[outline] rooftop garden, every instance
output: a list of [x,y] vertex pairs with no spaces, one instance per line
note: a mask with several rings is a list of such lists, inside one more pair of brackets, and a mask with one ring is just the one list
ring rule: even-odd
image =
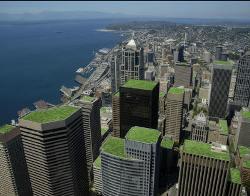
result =
[[250,169],[250,160],[247,160],[243,161],[243,167],[249,169]]
[[230,168],[229,177],[229,181],[233,182],[231,183],[241,184],[241,181],[240,170],[236,168]]
[[245,155],[250,154],[250,148],[243,146],[238,146],[240,157],[243,157]]
[[125,137],[128,140],[136,141],[138,142],[149,143],[149,144],[153,143],[157,143],[158,139],[159,139],[160,133],[158,130],[146,128],[142,127],[134,126],[128,132]]
[[144,90],[153,90],[157,84],[156,82],[144,80],[131,80],[133,79],[129,80],[122,86],[128,88],[132,88]]
[[173,94],[183,94],[184,92],[184,88],[181,88],[173,87],[169,89],[168,93]]
[[111,111],[111,107],[101,107],[100,110],[101,113],[110,113]]
[[161,142],[161,147],[163,148],[172,149],[174,145],[174,141],[167,137],[164,137]]
[[219,123],[219,125],[221,134],[228,135],[228,130],[229,132],[227,122],[226,120],[221,120],[220,118]]
[[93,102],[95,99],[95,97],[87,96],[82,96],[81,99],[82,101],[89,102]]
[[124,146],[125,144],[124,139],[122,139],[115,137],[111,136],[109,137],[108,137],[104,144],[103,144],[101,148],[103,152],[111,154],[122,158],[126,158],[125,148]]
[[231,61],[227,61],[218,60],[213,62],[215,63],[213,64],[224,65],[232,65],[232,62]]
[[11,131],[14,127],[14,126],[6,124],[6,125],[1,126],[0,129],[0,134],[5,134]]
[[69,117],[79,109],[71,106],[61,106],[59,107],[55,107],[47,109],[37,110],[30,113],[22,118],[22,119],[39,123],[46,123],[58,121],[67,119]]
[[184,152],[191,154],[198,155],[206,157],[210,157],[215,159],[224,160],[230,160],[229,154],[228,150],[227,152],[221,151],[213,151],[211,147],[213,146],[210,144],[205,143],[201,142],[193,141],[189,140],[185,140],[183,147]]
[[166,93],[162,92],[160,92],[159,95],[159,97],[164,97]]
[[243,111],[241,112],[243,117],[243,118],[247,118],[250,119],[250,111]]
[[119,91],[115,93],[114,96],[120,96],[120,92]]
[[110,129],[106,127],[102,127],[101,130],[101,135],[103,135]]
[[99,155],[96,160],[95,160],[93,164],[94,164],[95,167],[100,168],[101,168],[101,159]]

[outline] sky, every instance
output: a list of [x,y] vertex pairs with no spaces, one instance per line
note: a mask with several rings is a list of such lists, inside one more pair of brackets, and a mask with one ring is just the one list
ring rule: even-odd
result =
[[190,1],[192,2],[184,1],[138,1],[15,1],[0,1],[0,13],[32,13],[62,11],[80,11],[84,12],[89,11],[122,14],[143,16],[162,17],[189,18],[223,18],[246,19],[250,18],[250,2],[244,1],[198,1]]

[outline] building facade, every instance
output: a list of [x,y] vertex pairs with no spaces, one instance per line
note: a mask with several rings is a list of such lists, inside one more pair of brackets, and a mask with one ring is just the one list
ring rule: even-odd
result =
[[32,191],[26,162],[22,143],[21,138],[20,129],[16,127],[9,125],[5,125],[0,127],[0,174],[1,178],[0,183],[0,195],[7,196],[32,196]]
[[57,196],[88,195],[89,190],[88,186],[89,184],[87,174],[87,167],[85,158],[84,137],[81,112],[80,108],[68,106],[62,106],[58,107],[54,107],[49,109],[34,111],[19,119],[19,123],[21,130],[22,139],[32,188],[34,196],[48,196],[46,195]]
[[250,111],[247,109],[243,108],[241,112],[240,113],[238,128],[237,134],[238,134],[237,144],[240,145],[250,147],[250,115]]
[[130,80],[120,87],[120,137],[124,138],[129,129],[134,126],[140,126],[157,129],[158,121],[158,116],[159,94],[159,83],[151,81],[139,80]]
[[230,85],[231,80],[232,66],[231,62],[227,61],[215,61],[213,65],[212,73],[212,77],[209,101],[209,115],[210,117],[219,118],[225,118],[227,111],[228,98]]
[[176,63],[175,68],[174,66],[175,71],[174,84],[176,86],[184,86],[186,88],[190,88],[188,87],[192,86],[192,67],[189,65],[185,63]]
[[112,96],[112,110],[113,108],[112,114],[113,126],[113,130],[112,135],[115,137],[120,137],[120,93],[118,92]]

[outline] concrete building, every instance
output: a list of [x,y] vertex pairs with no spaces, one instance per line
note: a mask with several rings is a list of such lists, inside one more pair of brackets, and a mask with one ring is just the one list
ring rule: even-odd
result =
[[92,166],[94,161],[99,155],[99,149],[101,145],[102,138],[101,133],[100,109],[102,104],[100,98],[93,97],[87,96],[82,96],[79,100],[75,105],[81,108],[82,118],[83,127],[82,131],[84,132],[84,143],[86,152],[86,156],[88,172],[89,181],[91,181],[92,171]]
[[181,149],[181,157],[179,174],[178,185],[178,196],[204,195],[215,196],[224,196],[226,189],[230,164],[230,158],[227,146],[222,145],[218,144],[209,144],[201,142],[187,140],[186,139]]
[[239,121],[238,132],[237,130],[238,135],[238,139],[237,144],[240,145],[250,147],[250,116],[250,111],[247,109],[243,108],[240,114]]
[[215,118],[225,118],[227,113],[228,98],[231,79],[232,67],[232,63],[229,61],[215,61],[213,64],[212,72],[212,76],[211,87],[209,95],[209,116]]
[[175,71],[174,84],[176,86],[184,86],[185,88],[189,88],[192,84],[192,67],[189,65],[185,63],[176,63],[175,68],[174,66]]
[[207,116],[202,112],[200,113],[194,117],[194,119],[192,123],[191,132],[191,139],[197,141],[205,142],[206,143],[208,139],[208,135],[209,129]]
[[218,123],[217,123],[214,121],[209,121],[209,125],[208,140],[206,140],[210,143],[214,142],[219,143],[225,145],[229,144],[228,143],[229,130],[227,125],[227,121],[225,120],[220,119]]
[[241,106],[245,107],[249,107],[250,99],[250,51],[247,51],[240,59],[238,63],[237,75],[236,80],[234,95],[234,103]]
[[184,100],[184,88],[179,88],[173,87],[169,89],[165,102],[165,111],[166,123],[165,130],[163,135],[166,135],[173,139],[175,142],[179,142],[180,138],[180,133],[182,125],[183,106]]
[[242,191],[242,185],[241,181],[240,170],[237,168],[230,168],[228,182],[226,193],[225,195],[230,196],[237,196],[241,195]]
[[120,87],[120,137],[124,138],[124,137],[129,129],[134,126],[140,126],[157,129],[158,119],[159,92],[159,83],[151,81],[141,80],[128,80],[124,85]]
[[49,195],[54,196],[69,195],[67,196],[78,195],[88,195],[89,185],[87,173],[86,156],[84,147],[84,136],[81,111],[79,108],[68,106],[62,106],[58,107],[54,107],[49,109],[34,111],[22,117],[19,121],[26,160],[32,188],[34,196],[45,196]]
[[118,137],[122,136],[120,134],[120,93],[118,92],[112,96],[112,107],[113,111],[112,114],[113,126],[113,130],[112,134],[114,137]]
[[154,80],[154,72],[151,70],[147,70],[145,73],[145,78],[144,76],[145,80],[149,80],[152,81]]
[[24,154],[23,145],[22,146],[21,136],[19,128],[9,125],[5,125],[0,127],[0,178],[1,176],[0,185],[0,195],[5,196],[32,196],[32,191],[30,182],[28,172],[27,166]]
[[114,93],[118,91],[120,86],[120,67],[122,59],[122,54],[121,49],[116,49],[118,50],[114,51],[114,55],[111,57],[110,64],[111,80],[111,85],[112,93]]
[[93,166],[94,181],[94,185],[95,191],[96,192],[100,195],[102,192],[102,179],[101,164],[101,158],[100,156],[94,161]]
[[128,43],[125,48],[122,49],[122,61],[120,69],[120,85],[126,84],[125,83],[126,81],[130,79],[141,80],[144,78],[144,55],[143,48],[139,47],[136,43],[134,39],[131,39]]
[[109,137],[103,145],[101,149],[101,160],[102,182],[103,190],[102,194],[105,196],[118,196],[116,195],[125,196],[152,196],[156,195],[158,187],[159,167],[159,156],[160,136],[160,132],[157,130],[139,127],[132,127],[127,134],[124,139],[113,137]]

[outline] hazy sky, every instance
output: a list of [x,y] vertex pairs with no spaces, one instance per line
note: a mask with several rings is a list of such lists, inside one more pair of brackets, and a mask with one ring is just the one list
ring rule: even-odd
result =
[[37,12],[48,11],[95,11],[111,13],[120,13],[132,15],[143,15],[161,17],[196,18],[234,18],[243,19],[250,18],[250,2],[232,1],[211,2],[207,1],[203,2],[199,2],[195,1],[191,2],[183,1],[176,2],[151,1],[153,2],[145,1],[135,1],[131,2],[127,1],[91,1],[69,1],[61,1],[63,2],[57,1],[42,1],[22,1],[24,2],[6,1],[7,2],[2,1],[0,4],[0,12],[9,13]]

